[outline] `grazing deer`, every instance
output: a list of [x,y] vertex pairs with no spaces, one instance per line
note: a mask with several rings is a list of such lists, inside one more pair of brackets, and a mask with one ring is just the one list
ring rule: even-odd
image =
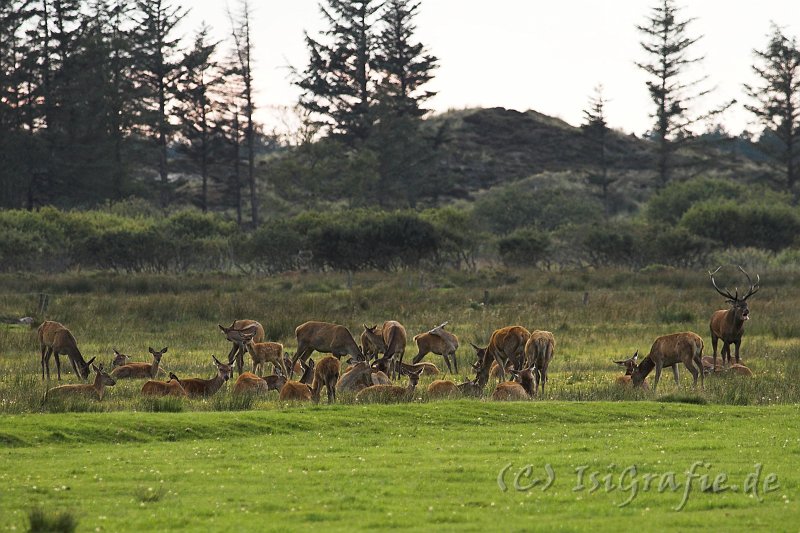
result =
[[548,379],[547,374],[549,365],[553,357],[555,346],[555,339],[552,333],[548,331],[534,330],[531,334],[525,346],[525,357],[527,366],[533,368],[535,379],[535,390],[534,394],[538,394],[540,383],[542,388],[542,393],[544,393],[545,385]]
[[174,373],[170,372],[169,375],[169,379],[165,382],[154,380],[150,380],[144,383],[141,393],[146,396],[154,396],[161,397],[165,396],[186,397],[187,395],[180,380]]
[[315,350],[322,353],[329,353],[338,358],[347,355],[356,360],[363,360],[364,356],[347,328],[336,324],[314,321],[309,321],[297,327],[295,333],[297,340],[297,350],[291,362],[292,368],[298,360],[305,361]]
[[389,369],[395,378],[398,373],[398,365],[402,360],[406,346],[407,340],[407,335],[404,326],[398,322],[393,320],[389,320],[384,322],[379,331],[376,325],[368,329],[364,324],[366,337],[372,345],[383,349],[384,353],[383,359],[391,363]]
[[500,369],[500,380],[505,381],[505,368],[510,361],[516,369],[522,369],[526,343],[530,337],[530,332],[522,326],[508,326],[494,331],[486,348],[481,348],[472,343],[470,343],[476,351],[477,361],[473,366],[477,373],[478,382],[481,387],[485,386],[488,378],[492,360],[496,361]]
[[301,365],[303,368],[303,373],[299,381],[288,381],[280,388],[279,400],[303,400],[301,401],[311,400],[311,384],[313,380],[315,365],[314,359],[310,359],[306,362],[301,360]]
[[363,323],[364,331],[360,334],[360,339],[362,351],[368,362],[373,359],[377,359],[380,354],[385,354],[386,346],[383,340],[382,329],[377,326],[377,325],[370,328]]
[[492,400],[497,401],[506,401],[529,400],[534,396],[534,375],[530,366],[520,371],[514,370],[510,371],[519,382],[512,381],[502,382],[498,384],[492,395]]
[[283,358],[284,348],[282,344],[274,342],[256,342],[252,340],[248,340],[245,344],[247,350],[250,354],[253,361],[253,373],[259,376],[263,374],[263,365],[268,362],[272,364],[274,368],[280,369],[283,375],[289,375]]
[[114,353],[114,357],[111,366],[112,370],[117,367],[122,366],[128,364],[131,359],[130,356],[120,353],[116,348],[112,348]]
[[335,402],[336,394],[336,384],[339,378],[340,368],[340,362],[336,357],[330,356],[325,356],[318,361],[315,366],[313,379],[311,387],[312,395],[312,399],[315,403],[319,403],[321,390],[323,386],[327,388],[328,404]]
[[414,342],[416,343],[418,352],[412,361],[415,364],[419,363],[426,354],[433,353],[443,357],[449,373],[458,372],[456,353],[459,343],[457,336],[443,329],[448,324],[446,322],[424,333],[419,334],[413,337]]
[[241,374],[243,370],[243,364],[244,354],[246,350],[245,343],[245,339],[250,340],[257,343],[264,342],[266,337],[263,326],[255,320],[244,319],[233,321],[230,327],[227,328],[219,324],[217,325],[227,338],[233,344],[228,356],[228,361],[235,361],[238,373]]
[[[638,354],[638,350],[633,356],[627,359],[618,361],[612,361],[616,364],[624,367],[626,371],[625,375],[617,377],[615,381],[619,386],[632,386],[632,375],[637,368]],[[647,381],[643,381],[640,387],[644,390],[648,390],[649,388]],[[673,366],[673,371],[676,372],[677,370],[675,366]]]
[[161,359],[167,351],[167,346],[160,351],[156,351],[150,346],[149,351],[153,358],[152,363],[130,363],[113,369],[111,375],[118,379],[123,379],[127,378],[134,379],[153,379],[157,376]]
[[432,399],[437,398],[451,398],[461,396],[461,392],[457,385],[452,380],[435,380],[429,384],[427,391],[428,397]]
[[92,364],[91,367],[96,373],[93,384],[74,384],[57,386],[48,390],[45,395],[45,401],[58,397],[67,397],[82,396],[96,399],[99,401],[103,399],[106,386],[114,386],[116,382],[114,378],[104,371],[102,364],[96,366]]
[[740,348],[745,322],[750,319],[750,314],[747,299],[757,293],[760,288],[760,279],[758,275],[754,284],[749,275],[740,265],[739,270],[744,273],[750,286],[744,297],[738,297],[738,287],[733,295],[726,288],[724,291],[719,289],[714,279],[714,275],[722,268],[709,273],[713,287],[721,295],[731,304],[731,308],[727,310],[718,310],[712,314],[710,325],[713,353],[713,365],[716,369],[717,346],[718,340],[722,339],[722,349],[721,354],[724,366],[730,366],[730,343],[735,346],[735,363],[740,365]]
[[701,388],[704,388],[704,376],[702,370],[702,359],[703,341],[700,336],[692,332],[682,332],[658,337],[654,342],[648,355],[637,367],[632,376],[633,387],[638,387],[653,368],[656,369],[653,391],[655,392],[660,378],[662,368],[671,366],[678,385],[676,365],[682,362],[693,376],[693,388],[697,386],[698,374],[701,380]]
[[409,372],[409,386],[403,387],[392,385],[373,385],[360,390],[356,395],[356,401],[361,402],[387,402],[408,401],[412,399],[422,371],[421,369],[415,372]]
[[95,359],[93,356],[89,361],[85,361],[78,347],[74,335],[65,327],[56,321],[45,321],[38,327],[37,332],[40,345],[41,355],[42,379],[45,379],[45,369],[47,374],[47,379],[50,380],[49,363],[50,357],[54,354],[58,376],[60,382],[60,362],[59,355],[64,354],[68,356],[76,375],[82,380],[86,380],[90,372],[90,366]]
[[243,372],[239,376],[234,384],[233,390],[233,394],[256,393],[264,393],[273,390],[279,391],[287,381],[286,377],[280,374],[276,374],[264,377],[261,377],[249,372]]
[[220,362],[213,354],[212,359],[218,374],[210,379],[194,378],[188,378],[181,381],[183,387],[189,397],[209,397],[216,393],[231,376],[233,371],[232,365]]

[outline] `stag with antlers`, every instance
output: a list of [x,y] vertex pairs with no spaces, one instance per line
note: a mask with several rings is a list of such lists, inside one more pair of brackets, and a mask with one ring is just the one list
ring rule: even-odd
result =
[[749,284],[749,289],[741,298],[737,287],[733,295],[726,289],[722,290],[718,287],[713,276],[719,271],[721,267],[709,273],[713,287],[721,295],[731,304],[731,308],[727,310],[719,310],[713,313],[710,323],[713,353],[713,369],[716,370],[716,364],[718,340],[722,340],[721,358],[725,367],[730,366],[730,344],[735,346],[735,363],[740,364],[740,346],[745,322],[750,319],[750,314],[747,300],[759,290],[760,277],[758,273],[754,284],[749,274],[739,265],[739,270],[745,275]]

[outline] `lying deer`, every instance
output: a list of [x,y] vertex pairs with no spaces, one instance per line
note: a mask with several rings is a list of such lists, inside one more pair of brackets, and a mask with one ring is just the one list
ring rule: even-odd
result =
[[287,381],[286,377],[280,374],[276,374],[264,377],[261,377],[249,372],[245,372],[239,375],[234,385],[233,390],[233,394],[255,393],[264,393],[273,390],[280,391],[283,386]]
[[157,376],[159,369],[159,365],[164,353],[166,353],[168,348],[166,347],[159,351],[154,350],[151,346],[147,351],[149,351],[153,358],[152,363],[131,363],[114,368],[110,374],[117,379],[123,379],[127,378],[134,379],[153,379]]
[[93,384],[77,384],[63,385],[49,389],[45,395],[45,401],[54,398],[60,398],[80,396],[96,399],[99,401],[103,399],[106,386],[114,386],[116,382],[114,378],[104,371],[102,363],[99,366],[91,365],[92,370],[96,373]]
[[154,380],[150,380],[144,383],[141,391],[143,396],[154,396],[161,397],[165,396],[186,397],[187,394],[180,380],[174,373],[170,372],[169,375],[169,379],[165,382]]
[[[616,383],[621,386],[632,386],[632,375],[637,368],[638,354],[638,350],[633,356],[627,359],[613,362],[624,367],[626,371],[625,375],[616,377]],[[644,390],[648,390],[649,388],[647,381],[643,381],[640,387]],[[677,373],[677,368],[673,365],[673,372]],[[678,381],[676,376],[676,378],[676,384]]]
[[74,335],[65,327],[56,321],[45,321],[38,327],[37,331],[41,354],[42,379],[45,379],[45,369],[47,374],[47,379],[50,380],[49,362],[51,355],[55,355],[58,378],[60,382],[60,362],[59,355],[63,354],[68,356],[76,375],[82,380],[86,380],[90,372],[90,366],[95,359],[93,356],[89,361],[85,361],[78,347]]
[[535,379],[531,366],[520,371],[512,370],[511,373],[520,382],[510,381],[502,382],[498,384],[492,395],[492,400],[497,401],[507,401],[530,400],[534,395],[534,383]]
[[125,365],[129,363],[131,359],[130,356],[120,353],[116,348],[112,348],[114,353],[114,357],[111,366],[112,370],[117,367]]
[[282,401],[308,401],[312,400],[311,389],[311,383],[313,379],[315,364],[313,359],[309,359],[307,363],[301,361],[304,371],[299,381],[287,381],[280,390],[279,399]]
[[736,364],[740,364],[740,348],[745,322],[750,319],[750,314],[747,299],[757,293],[759,289],[760,278],[758,274],[754,284],[749,275],[740,265],[739,270],[746,275],[750,287],[744,296],[738,297],[738,287],[733,295],[726,288],[724,291],[719,289],[714,279],[714,275],[718,272],[721,267],[713,272],[709,272],[714,289],[728,301],[732,308],[725,310],[718,310],[712,314],[710,325],[713,353],[713,366],[716,370],[717,345],[718,340],[722,339],[722,358],[724,367],[730,366],[730,345],[733,344],[735,348],[735,358]]
[[408,373],[409,379],[409,386],[403,387],[392,385],[373,385],[359,391],[356,395],[356,402],[387,402],[410,401],[413,397],[422,370]]
[[427,391],[428,397],[432,399],[439,398],[453,398],[461,396],[461,392],[457,385],[452,380],[435,380],[429,384]]
[[209,397],[215,394],[231,376],[233,371],[232,365],[220,362],[213,354],[212,359],[218,374],[210,379],[194,378],[188,378],[181,381],[181,383],[188,396],[193,397]]
[[[658,337],[654,342],[648,355],[637,367],[632,376],[632,382],[635,387],[640,386],[653,367],[656,370],[653,389],[655,393],[660,378],[662,367],[673,367],[682,362],[693,376],[693,388],[697,386],[698,374],[701,380],[701,388],[704,388],[704,376],[702,370],[702,359],[703,341],[700,336],[692,332],[684,332]],[[673,372],[678,384],[676,367]]]

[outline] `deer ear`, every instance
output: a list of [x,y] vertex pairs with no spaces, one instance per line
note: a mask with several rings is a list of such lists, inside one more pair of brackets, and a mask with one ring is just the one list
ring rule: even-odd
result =
[[92,364],[95,361],[96,357],[92,357],[88,362],[87,360],[87,366]]
[[226,332],[226,328],[220,324],[218,324],[219,329],[223,331],[224,332]]
[[162,354],[167,352],[168,348],[169,347],[164,347],[161,351]]
[[119,351],[115,348],[112,348],[113,351],[115,355],[121,355]]
[[149,353],[153,354],[153,355],[155,354],[155,350],[151,347],[148,348]]

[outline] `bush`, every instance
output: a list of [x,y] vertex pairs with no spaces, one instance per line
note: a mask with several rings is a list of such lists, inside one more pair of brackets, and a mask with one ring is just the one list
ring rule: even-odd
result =
[[728,200],[739,199],[745,196],[746,188],[742,185],[730,180],[715,178],[698,178],[681,182],[673,182],[652,197],[647,204],[646,211],[647,219],[653,223],[674,225],[678,223],[683,215],[696,203],[710,199],[721,200]]
[[300,251],[307,248],[306,239],[291,225],[284,221],[273,221],[261,226],[258,230],[246,238],[231,238],[231,245],[237,257],[260,271],[271,273],[276,273],[296,269],[298,265],[298,255]]
[[539,262],[545,259],[550,249],[551,242],[548,235],[530,228],[524,228],[514,232],[506,237],[501,238],[498,242],[498,248],[501,259],[508,266],[534,266]]

